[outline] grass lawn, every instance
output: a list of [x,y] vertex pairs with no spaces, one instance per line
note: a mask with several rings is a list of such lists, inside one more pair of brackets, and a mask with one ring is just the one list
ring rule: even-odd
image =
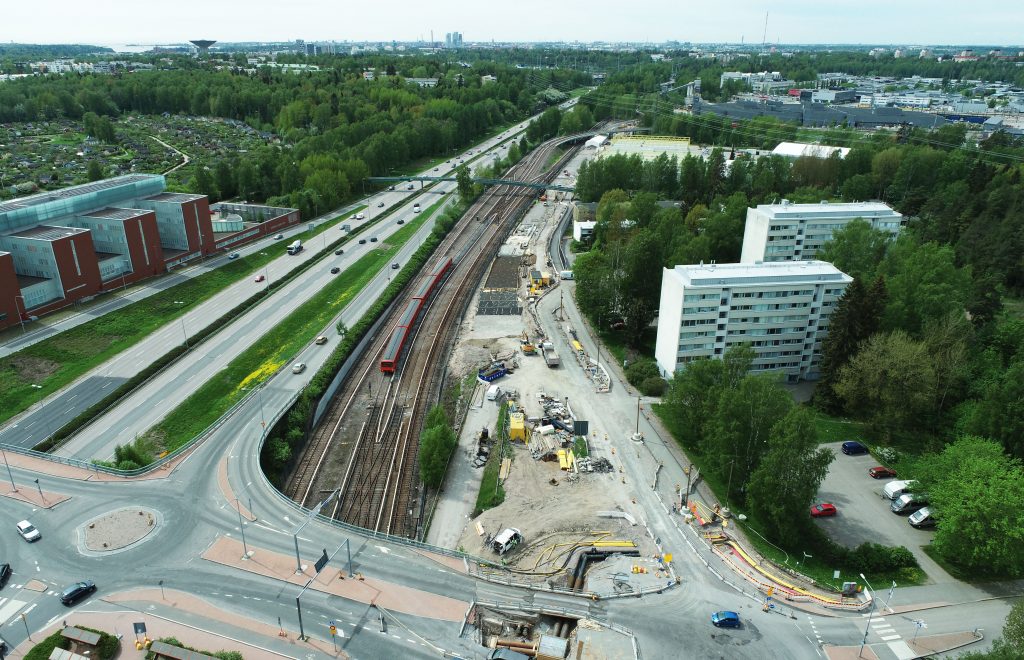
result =
[[435,213],[446,200],[441,199],[386,240],[385,247],[372,250],[348,268],[325,287],[238,356],[144,435],[164,450],[172,451],[189,441],[214,422],[246,394],[246,388],[255,387],[269,378],[314,338],[371,280],[380,270],[386,266],[423,223]]
[[820,443],[854,440],[868,443],[868,439],[865,433],[867,428],[863,423],[830,416],[826,413],[811,408],[816,414],[815,423]]
[[[241,279],[247,278],[281,255],[280,249],[269,247],[264,251],[230,261],[215,270],[155,294],[121,309],[80,325],[0,359],[0,422],[7,420],[52,393],[64,387],[105,361],[134,345],[150,334]],[[366,208],[361,205],[348,214],[340,215],[304,235],[315,236],[329,229],[350,215]]]
[[500,469],[504,451],[504,430],[508,415],[508,404],[504,402],[499,410],[498,420],[496,428],[495,437],[499,439],[497,444],[491,452],[485,465],[473,515],[474,517],[486,510],[500,505],[505,500],[505,492],[499,480]]

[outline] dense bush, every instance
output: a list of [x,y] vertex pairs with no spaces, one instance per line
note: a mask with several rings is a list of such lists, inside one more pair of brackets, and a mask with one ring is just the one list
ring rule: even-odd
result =
[[[191,651],[208,655],[224,660],[243,660],[242,654],[235,651],[219,651],[215,652],[203,651],[187,646],[174,637],[165,637],[155,640],[164,643]],[[146,660],[155,660],[156,654],[151,651],[145,655]]]

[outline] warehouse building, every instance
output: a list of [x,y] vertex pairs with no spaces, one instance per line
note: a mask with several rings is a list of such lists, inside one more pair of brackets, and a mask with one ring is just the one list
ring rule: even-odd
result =
[[163,192],[167,186],[162,175],[133,174],[0,202],[0,328],[16,325],[31,318],[163,272],[168,268],[216,251],[207,196]]
[[720,360],[728,348],[745,343],[751,344],[756,353],[751,372],[782,372],[789,382],[817,379],[820,368],[822,342],[827,335],[829,317],[836,303],[853,279],[830,264],[818,261],[794,261],[785,263],[685,265],[663,270],[660,308],[655,357],[662,375],[669,377],[692,361],[711,358]]
[[754,208],[748,208],[740,262],[747,263],[785,261],[798,261],[814,259],[822,245],[831,239],[834,232],[844,227],[852,220],[860,218],[870,223],[873,228],[897,234],[905,223],[905,218],[884,203],[876,202],[793,204],[785,200],[778,204],[759,205]]

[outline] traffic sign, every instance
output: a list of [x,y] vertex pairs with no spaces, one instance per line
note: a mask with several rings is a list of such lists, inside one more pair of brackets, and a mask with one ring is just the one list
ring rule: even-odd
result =
[[336,626],[332,624],[330,627],[330,633],[332,636],[336,635],[337,631]]

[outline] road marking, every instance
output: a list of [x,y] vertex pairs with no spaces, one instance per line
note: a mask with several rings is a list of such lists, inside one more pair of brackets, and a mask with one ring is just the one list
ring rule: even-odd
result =
[[25,610],[23,614],[27,614],[31,612],[34,608],[35,609],[38,604],[39,603],[34,603],[26,609]]
[[892,635],[890,636],[885,636],[881,637],[882,640],[887,642],[893,640],[899,639],[902,637],[899,635]]
[[0,607],[0,625],[9,619],[27,603],[24,601],[11,599],[2,607]]

